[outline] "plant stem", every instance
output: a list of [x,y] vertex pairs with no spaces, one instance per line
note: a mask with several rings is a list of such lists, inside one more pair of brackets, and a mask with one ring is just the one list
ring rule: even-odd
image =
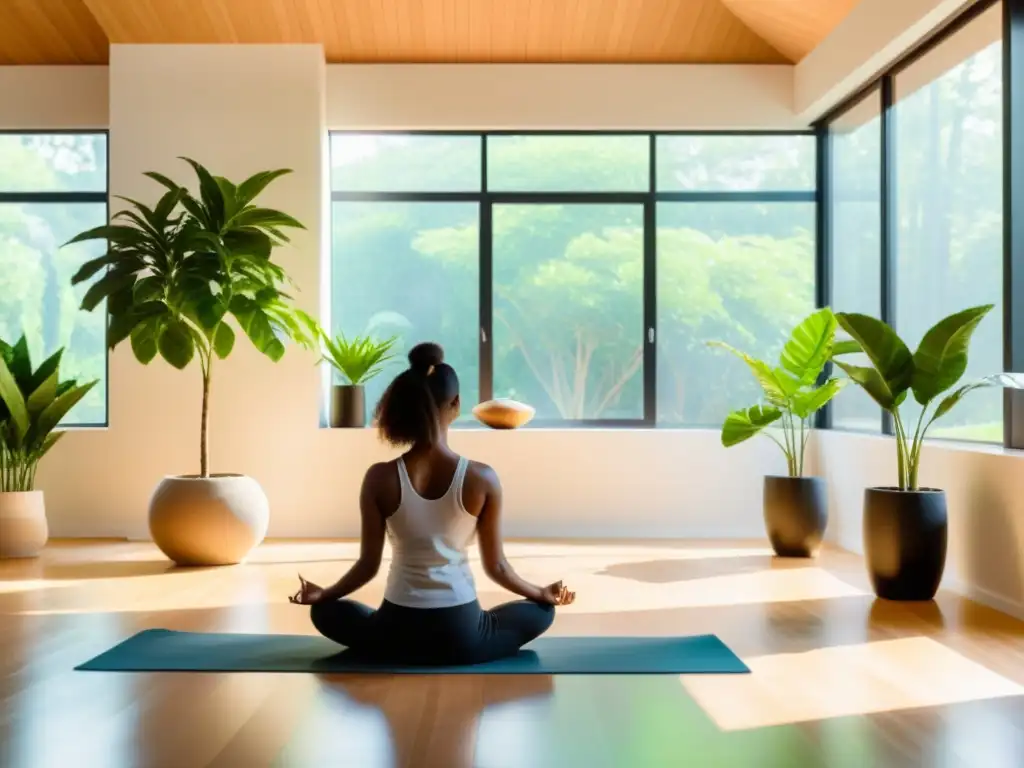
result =
[[927,404],[921,410],[915,432],[910,453],[908,470],[910,490],[918,490],[918,475],[920,463],[920,452],[923,442],[924,432],[923,434],[924,417],[927,410]]
[[201,478],[209,478],[209,469],[208,422],[212,361],[212,355],[208,355],[205,360],[201,359],[201,365],[203,381],[203,390],[201,419],[200,452]]
[[898,479],[899,489],[903,491],[911,490],[908,485],[909,482],[907,470],[907,457],[906,434],[898,411],[894,410],[892,412],[895,430],[895,435],[897,443]]

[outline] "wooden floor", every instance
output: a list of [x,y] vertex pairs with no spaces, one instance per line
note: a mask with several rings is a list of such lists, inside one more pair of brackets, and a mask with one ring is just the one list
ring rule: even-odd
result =
[[[0,767],[227,766],[378,766],[622,768],[653,766],[755,766],[768,768],[918,766],[1024,766],[1024,623],[955,596],[942,594],[936,604],[892,604],[872,599],[859,558],[831,550],[814,562],[776,559],[759,543],[518,543],[509,548],[521,573],[540,582],[563,579],[579,594],[575,605],[561,609],[551,632],[563,635],[620,635],[717,634],[751,666],[752,676],[622,677],[467,676],[439,677],[83,673],[71,668],[142,628],[287,633],[311,633],[305,610],[286,601],[299,573],[323,584],[336,577],[357,552],[354,543],[273,543],[260,548],[245,566],[204,570],[172,569],[150,545],[123,543],[53,543],[40,560],[0,562]],[[381,598],[382,576],[357,597],[373,603]],[[484,605],[504,599],[479,575]]]

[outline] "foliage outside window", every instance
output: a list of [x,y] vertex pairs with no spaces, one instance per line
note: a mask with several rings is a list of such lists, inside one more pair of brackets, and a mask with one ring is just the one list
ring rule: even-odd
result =
[[0,138],[0,338],[17,339],[24,335],[33,360],[44,360],[63,346],[61,373],[65,378],[99,382],[62,422],[66,425],[98,425],[106,423],[106,375],[105,312],[82,313],[78,309],[88,285],[73,287],[70,279],[82,264],[104,253],[104,243],[83,243],[61,249],[61,245],[80,231],[105,224],[107,217],[107,138],[105,134],[65,133],[1,133]]
[[[740,378],[703,343],[717,337],[763,356],[777,356],[792,326],[814,308],[814,138],[807,134],[743,135],[560,134],[338,134],[331,136],[333,207],[330,332],[400,337],[398,353],[425,339],[439,341],[462,378],[465,401],[510,396],[537,407],[535,424],[575,422],[717,426],[735,402],[756,396],[755,385]],[[368,383],[367,398],[376,399],[390,375]],[[650,266],[656,267],[657,282],[649,281]]]

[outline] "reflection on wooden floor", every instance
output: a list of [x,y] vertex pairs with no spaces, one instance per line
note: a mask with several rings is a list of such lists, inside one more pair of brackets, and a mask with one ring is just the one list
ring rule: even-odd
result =
[[[520,571],[536,581],[566,580],[578,592],[577,604],[559,611],[553,634],[717,634],[753,668],[752,676],[570,677],[459,676],[447,677],[75,673],[71,668],[142,628],[283,633],[311,633],[305,612],[285,600],[298,572],[318,582],[334,579],[358,551],[353,542],[274,542],[259,549],[245,566],[206,570],[174,569],[148,544],[69,542],[53,544],[39,561],[0,561],[0,767],[133,766],[359,766],[631,768],[650,766],[840,766],[976,766],[996,768],[1024,765],[1024,623],[950,594],[930,604],[893,604],[872,599],[859,557],[829,550],[818,561],[779,560],[758,543],[518,543],[509,548]],[[476,569],[485,605],[505,599]],[[380,600],[382,577],[356,597],[372,603]]]

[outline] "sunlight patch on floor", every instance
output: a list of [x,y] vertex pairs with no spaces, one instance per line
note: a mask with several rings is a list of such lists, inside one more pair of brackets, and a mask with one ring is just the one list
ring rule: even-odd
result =
[[751,675],[721,676],[682,676],[681,684],[723,731],[734,731],[988,699],[1024,695],[1024,688],[932,639],[924,637],[911,637],[870,643],[817,649],[802,653],[773,655],[743,660],[751,668]]

